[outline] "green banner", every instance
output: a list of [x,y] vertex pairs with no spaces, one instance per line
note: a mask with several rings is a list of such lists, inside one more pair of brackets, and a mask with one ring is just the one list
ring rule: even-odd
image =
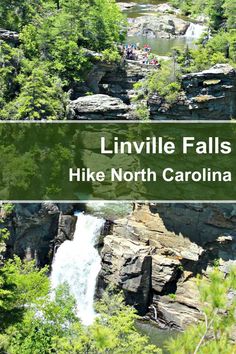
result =
[[1,140],[0,149],[0,201],[37,201],[44,200],[67,201],[106,200],[149,201],[236,201],[236,127],[235,123],[183,122],[109,122],[5,122],[0,123],[0,136]]

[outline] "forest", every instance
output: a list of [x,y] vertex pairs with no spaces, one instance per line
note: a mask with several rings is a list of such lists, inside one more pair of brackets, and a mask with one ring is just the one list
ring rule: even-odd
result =
[[[119,49],[120,44],[124,43],[128,24],[125,16],[114,1],[104,0],[62,0],[58,1],[50,0],[31,0],[15,1],[2,0],[0,6],[0,27],[19,34],[19,43],[15,46],[1,40],[0,53],[0,107],[1,119],[27,120],[54,119],[65,119],[69,117],[68,107],[69,99],[81,96],[81,88],[94,62],[120,62],[122,58]],[[183,16],[194,18],[203,14],[207,17],[211,35],[205,35],[199,40],[198,47],[193,49],[186,48],[184,52],[177,50],[174,55],[179,67],[173,76],[173,62],[163,62],[161,69],[150,74],[146,81],[136,83],[137,94],[136,100],[141,100],[140,85],[147,96],[156,91],[169,102],[175,101],[181,89],[181,74],[188,73],[206,69],[218,63],[229,63],[234,66],[236,61],[236,0],[212,0],[182,1],[172,0],[171,3],[181,11]]]

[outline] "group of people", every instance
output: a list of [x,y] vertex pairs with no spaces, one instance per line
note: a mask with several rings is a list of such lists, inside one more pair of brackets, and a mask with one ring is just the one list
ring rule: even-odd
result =
[[150,65],[159,65],[158,59],[155,55],[151,53],[151,48],[149,45],[145,44],[143,48],[140,47],[139,43],[135,44],[126,44],[123,49],[124,57],[124,58],[128,60],[132,60],[140,62],[141,64]]

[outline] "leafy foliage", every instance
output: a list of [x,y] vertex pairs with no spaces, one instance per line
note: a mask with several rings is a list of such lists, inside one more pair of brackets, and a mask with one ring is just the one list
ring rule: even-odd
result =
[[[4,334],[0,338],[0,348],[5,350],[10,354],[18,353],[23,354],[36,354],[56,352],[61,354],[68,353],[87,353],[94,354],[105,353],[112,354],[127,353],[148,354],[161,352],[154,346],[149,344],[147,338],[140,335],[135,329],[134,322],[137,316],[133,308],[125,306],[123,297],[120,293],[118,294],[105,293],[103,299],[97,304],[97,308],[99,315],[93,325],[89,327],[83,327],[75,313],[75,303],[74,298],[70,295],[68,286],[66,284],[57,289],[53,301],[49,296],[37,297],[37,301],[32,301],[30,306],[24,309],[21,320],[8,327]],[[28,299],[32,300],[31,295]]]
[[47,267],[40,269],[42,270],[37,269],[33,261],[21,261],[19,257],[15,256],[11,261],[11,259],[6,262],[3,267],[0,267],[0,321],[2,329],[7,327],[12,323],[17,322],[21,317],[26,309],[33,304],[38,302],[39,298],[46,295],[49,289],[49,281],[46,275],[48,271]]
[[63,119],[65,115],[67,100],[67,95],[63,92],[61,80],[56,76],[51,76],[43,67],[39,67],[32,70],[31,74],[27,77],[24,73],[18,76],[18,82],[21,88],[19,95],[13,100],[7,104],[5,106],[1,113],[3,119],[11,119],[22,120],[29,119],[33,120],[44,119]]
[[162,61],[160,69],[152,72],[141,84],[141,86],[139,82],[135,87],[139,91],[139,98],[142,94],[140,92],[142,92],[147,98],[151,95],[155,93],[162,97],[164,101],[170,104],[173,103],[177,100],[181,90],[180,74],[179,70],[172,61]]
[[7,1],[0,2],[0,25],[10,30],[20,30],[20,49],[15,49],[4,43],[0,42],[0,114],[5,119],[63,119],[67,117],[66,106],[69,92],[74,94],[79,91],[84,80],[94,61],[101,60],[95,56],[86,54],[87,49],[96,52],[102,52],[105,60],[112,61],[121,60],[116,45],[124,39],[125,33],[124,29],[125,23],[122,15],[114,0],[63,0],[59,1],[29,0],[15,0]]
[[216,267],[211,273],[208,280],[199,280],[199,288],[201,296],[203,314],[205,319],[204,323],[200,323],[199,325],[190,327],[186,332],[170,342],[167,346],[170,352],[176,354],[199,353],[212,353],[231,354],[236,352],[236,345],[231,342],[230,339],[235,324],[236,304],[235,289],[236,291],[236,269],[232,268],[226,279],[222,272]]

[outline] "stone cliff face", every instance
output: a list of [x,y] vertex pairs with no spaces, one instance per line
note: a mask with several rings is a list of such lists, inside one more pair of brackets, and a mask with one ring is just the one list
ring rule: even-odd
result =
[[227,64],[218,64],[211,68],[211,69],[196,73],[193,73],[183,76],[182,81],[182,93],[177,101],[171,105],[165,103],[158,95],[154,95],[149,99],[148,104],[150,108],[150,113],[151,119],[171,119],[182,120],[186,119],[193,120],[228,120],[236,117],[236,70]]
[[[210,270],[217,263],[226,274],[230,265],[236,262],[236,204],[136,204],[134,210],[121,219],[108,220],[97,245],[101,255],[101,269],[97,283],[97,296],[100,296],[107,285],[112,283],[124,291],[126,302],[135,306],[140,314],[157,322],[159,326],[183,329],[189,324],[199,320],[201,316],[196,279],[197,274],[207,275]],[[39,204],[16,204],[14,213],[6,219],[6,225],[10,231],[11,235],[7,243],[6,256],[11,256],[14,252],[23,258],[31,259],[35,258],[38,265],[51,264],[54,253],[62,242],[73,237],[76,219],[73,211],[87,209],[84,205],[41,203]],[[6,251],[0,248],[0,253]]]
[[28,204],[16,204],[14,210],[14,214],[5,220],[6,225],[10,232],[10,237],[7,242],[6,256],[11,256],[15,254],[19,255],[21,258],[36,259],[37,264],[40,266],[51,263],[55,248],[66,239],[69,239],[73,237],[75,218],[73,215],[73,211],[82,207],[69,204],[37,203],[32,203]]
[[[153,94],[147,101],[147,107],[150,111],[150,120],[166,119],[179,120],[229,120],[236,117],[236,70],[228,64],[218,64],[208,70],[182,76],[182,90],[178,98],[175,103],[169,104],[161,97],[157,94]],[[134,84],[142,80],[154,70],[158,70],[158,68],[148,65],[143,65],[139,63],[127,61],[119,65],[108,65],[105,67],[101,64],[97,64],[88,76],[87,85],[96,94],[78,98],[70,103],[71,119],[133,119],[135,116],[131,102],[135,94]],[[91,75],[95,70],[99,74],[95,76]]]
[[135,210],[128,218],[115,221],[111,232],[104,239],[104,245],[101,251],[102,267],[99,277],[98,286],[103,289],[108,283],[113,283],[125,291],[127,303],[135,305],[141,315],[146,314],[161,326],[168,326],[183,329],[189,324],[201,318],[196,281],[196,274],[207,274],[214,264],[215,260],[219,258],[220,265],[226,273],[229,264],[236,261],[236,228],[235,205],[179,204],[163,204],[159,205],[137,205]]

